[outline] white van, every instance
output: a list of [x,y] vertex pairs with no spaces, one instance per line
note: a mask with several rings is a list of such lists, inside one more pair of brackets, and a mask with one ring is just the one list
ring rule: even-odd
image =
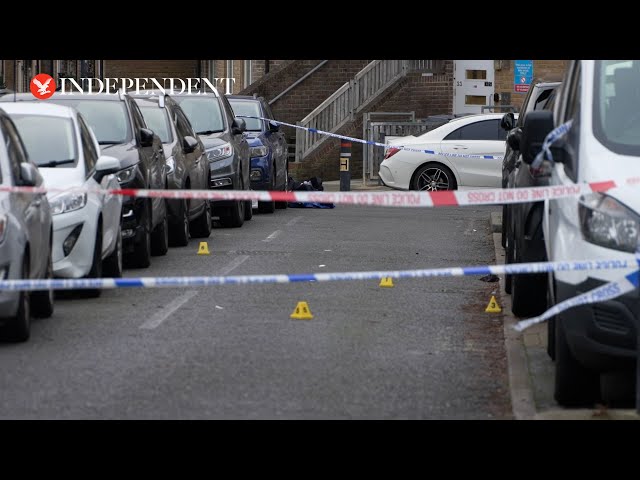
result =
[[[550,173],[550,185],[573,185],[577,183],[615,180],[640,175],[640,60],[582,60],[570,62],[553,112],[532,112],[524,119],[523,140],[529,148],[524,162],[531,163],[544,138],[553,128],[571,121],[572,125],[568,132],[554,143],[551,149],[552,161],[546,163]],[[637,291],[612,300],[573,308],[558,315],[549,325],[550,352],[555,359],[555,400],[563,406],[588,406],[607,398],[609,386],[633,388],[632,374],[636,367],[637,331],[640,325],[640,296]],[[617,187],[604,192],[557,200],[545,200],[543,228],[548,261],[562,261],[596,259],[627,259],[638,250],[640,227],[640,187]],[[550,306],[611,281],[616,281],[635,270],[563,271],[550,274],[548,296]]]

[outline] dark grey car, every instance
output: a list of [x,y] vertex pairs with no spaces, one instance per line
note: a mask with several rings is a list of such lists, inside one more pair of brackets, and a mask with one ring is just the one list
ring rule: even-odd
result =
[[[26,279],[53,278],[51,249],[52,239],[52,220],[49,204],[45,194],[35,194],[0,192],[0,279]],[[26,341],[30,335],[30,316],[49,317],[53,312],[53,290],[33,292],[21,291],[0,291],[0,333],[2,338],[11,341]],[[15,126],[7,114],[0,108],[0,186],[42,186],[43,180],[35,164],[29,161],[27,152]]]
[[[206,190],[209,186],[209,167],[204,146],[179,105],[168,95],[155,91],[141,91],[133,96],[143,115],[147,124],[161,139],[168,167],[167,178],[168,189],[187,189]],[[209,201],[201,199],[167,200],[169,220],[169,240],[171,246],[186,246],[190,236],[196,238],[208,238],[211,232],[212,222]]]
[[[210,174],[209,185],[211,189],[227,190],[250,190],[250,156],[248,142],[243,135],[246,125],[244,119],[236,118],[232,108],[226,98],[213,91],[180,94],[171,96],[180,106],[204,144],[209,165]],[[212,201],[212,213],[220,218],[220,223],[225,227],[239,227],[252,217],[251,201]]]

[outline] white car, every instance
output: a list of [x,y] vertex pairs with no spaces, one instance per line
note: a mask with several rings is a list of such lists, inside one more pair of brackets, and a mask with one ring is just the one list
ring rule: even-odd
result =
[[[502,160],[494,158],[462,158],[445,154],[464,154],[503,157],[506,147],[505,141],[507,132],[499,126],[503,114],[477,114],[454,119],[445,124],[419,136],[408,136],[391,140],[379,170],[379,177],[386,186],[402,190],[421,190],[425,191],[452,190],[461,186],[472,187],[490,187],[501,188]],[[397,149],[394,145],[432,151],[436,154],[430,154]]]
[[[120,188],[115,173],[122,168],[118,159],[99,155],[100,149],[93,132],[79,113],[71,107],[45,103],[18,102],[4,104],[2,108],[7,112],[15,124],[22,138],[30,158],[38,167],[45,181],[44,186],[61,188],[84,187],[89,189],[110,188]],[[54,277],[77,278],[119,277],[122,273],[121,196],[94,192],[86,193],[63,193],[49,192],[47,196],[53,217],[53,239],[52,252]],[[85,292],[91,296],[99,296],[100,289]]]

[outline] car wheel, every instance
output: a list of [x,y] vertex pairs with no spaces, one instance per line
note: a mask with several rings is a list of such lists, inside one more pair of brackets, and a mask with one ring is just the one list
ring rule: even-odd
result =
[[118,227],[116,245],[113,251],[103,262],[103,276],[110,278],[118,278],[122,277],[123,265],[123,251],[121,227]]
[[245,213],[244,217],[245,221],[251,220],[253,216],[252,201],[248,199],[245,203]]
[[[102,257],[101,259],[102,251],[102,228],[99,224],[97,231],[94,249],[93,259],[91,269],[85,278],[93,279],[96,278],[102,278]],[[96,288],[94,289],[81,289],[80,294],[85,297],[90,298],[98,298],[101,294],[101,288]]]
[[557,316],[555,324],[555,381],[554,398],[559,405],[569,407],[590,407],[600,400],[600,374],[585,368],[574,357],[568,345],[562,323],[563,313]]
[[[259,201],[258,204],[258,213],[274,213],[275,209],[275,201],[269,201],[265,202]],[[270,172],[270,178],[269,191],[275,191],[275,170],[272,165]]]
[[180,213],[179,217],[181,219],[171,227],[169,231],[169,245],[172,246],[181,246],[180,247],[188,245],[190,234],[189,207],[187,199],[179,200],[180,204]]
[[434,191],[453,190],[457,188],[455,177],[449,168],[442,164],[434,162],[430,162],[419,168],[414,174],[411,186],[412,190],[423,191]]
[[[284,201],[277,201],[279,202],[275,202],[275,208],[278,209],[286,209],[288,206],[288,202]],[[286,168],[285,175],[285,181],[284,185],[282,189],[285,192],[289,190],[287,189],[288,183],[288,163]]]
[[151,254],[154,256],[162,256],[166,255],[168,251],[169,241],[168,234],[169,236],[169,230],[168,219],[165,208],[165,213],[164,217],[162,221],[154,230],[152,234],[151,241]]
[[220,223],[222,227],[229,228],[237,228],[242,226],[244,222],[245,201],[235,201],[232,206],[227,208],[220,216]]
[[205,201],[205,207],[203,213],[195,220],[190,224],[190,230],[192,237],[197,238],[207,238],[210,236],[212,227],[211,210],[208,201]]
[[[30,336],[31,317],[30,308],[30,296],[29,291],[21,291],[19,295],[18,309],[15,316],[8,320],[5,325],[3,331],[5,339],[12,342],[23,342],[28,340]],[[29,279],[29,265],[28,252],[24,251],[21,278],[25,279]]]
[[[545,311],[547,304],[547,283],[548,279],[546,273],[538,273],[534,274],[519,274],[512,277],[512,313],[519,317],[529,317],[541,314]],[[542,235],[542,227],[540,224],[532,238],[528,240],[522,235],[513,240],[513,259],[514,263],[519,263],[545,261],[546,257],[544,253],[544,241]]]
[[134,267],[141,268],[148,268],[151,263],[151,219],[150,208],[146,208],[141,222],[143,230],[143,237],[139,243],[135,245],[131,263]]
[[[48,318],[53,314],[54,308],[54,292],[52,288],[48,290],[36,291],[31,292],[30,299],[30,306],[33,316],[39,318]],[[53,279],[52,255],[49,253],[47,268],[44,279]]]

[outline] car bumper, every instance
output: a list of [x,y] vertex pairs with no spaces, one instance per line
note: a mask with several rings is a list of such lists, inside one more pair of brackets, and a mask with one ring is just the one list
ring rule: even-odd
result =
[[[611,300],[589,305],[577,306],[560,314],[561,322],[571,351],[575,358],[587,368],[601,372],[633,369],[637,361],[637,332],[640,327],[640,296],[637,290]],[[598,287],[606,283],[600,280],[590,278],[577,285],[556,281],[556,294],[558,303]]]
[[389,167],[381,163],[378,174],[381,181],[385,186],[399,190],[408,190],[408,186],[400,185],[398,183],[394,177]]
[[[65,278],[80,278],[88,275],[92,265],[96,239],[98,212],[92,210],[93,206],[89,201],[86,206],[78,210],[53,216],[53,235],[52,250],[53,272],[54,276]],[[65,256],[63,248],[63,244],[72,232],[80,225],[81,231],[69,255]]]
[[[209,163],[210,173],[210,178],[209,185],[212,190],[241,190],[240,185],[239,172],[235,169],[233,156],[221,160]],[[236,202],[232,200],[216,200],[211,202],[211,207],[222,207],[234,205]]]
[[148,200],[143,198],[135,197],[124,197],[122,205],[122,226],[123,250],[128,253],[132,251],[135,245],[142,241],[144,233],[144,226],[140,224],[140,220],[146,207]]
[[[250,161],[251,165],[251,186],[252,190],[271,190],[272,180],[270,177],[271,169],[271,153],[262,157],[252,157]],[[259,176],[257,179],[256,177],[259,172]]]

